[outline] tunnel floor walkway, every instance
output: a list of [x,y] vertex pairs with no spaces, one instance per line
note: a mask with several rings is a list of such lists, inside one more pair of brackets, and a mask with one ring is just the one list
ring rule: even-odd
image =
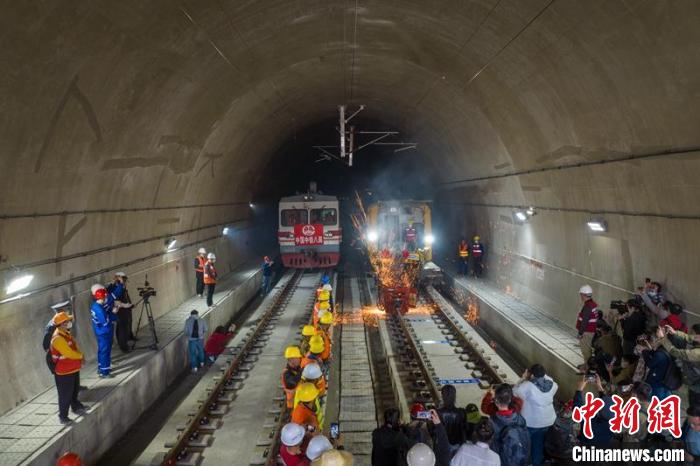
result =
[[454,286],[453,295],[462,304],[465,292],[474,296],[479,301],[480,313],[479,326],[485,330],[521,364],[526,367],[536,362],[547,363],[547,370],[560,382],[560,386],[567,391],[575,389],[577,367],[584,363],[576,333],[576,330],[544,312],[520,300],[498,287],[486,277],[478,279],[457,274],[456,264],[444,261],[439,264],[445,275],[446,284]]
[[[135,350],[126,354],[122,353],[114,341],[112,352],[112,378],[100,379],[97,375],[96,361],[85,365],[81,371],[81,385],[88,387],[80,393],[79,398],[89,409],[82,417],[70,412],[73,423],[64,427],[58,420],[57,392],[54,385],[0,417],[0,466],[27,464],[48,465],[55,456],[66,450],[78,451],[89,464],[93,462],[129,429],[129,419],[135,420],[157,397],[169,381],[163,380],[165,374],[174,376],[185,368],[186,354],[173,344],[182,334],[184,322],[192,309],[197,308],[205,318],[230,298],[236,298],[235,293],[246,285],[249,296],[243,296],[239,301],[242,307],[258,290],[256,278],[260,270],[258,261],[251,261],[228,274],[218,282],[214,297],[214,306],[206,310],[205,299],[194,296],[155,320],[156,331],[159,341],[159,351],[148,349],[152,341],[148,325],[142,321]],[[97,447],[84,445],[91,438],[95,439]],[[80,335],[78,339],[95,338],[92,334]],[[134,310],[134,320],[138,319],[140,308]],[[210,321],[210,331],[214,328]]]

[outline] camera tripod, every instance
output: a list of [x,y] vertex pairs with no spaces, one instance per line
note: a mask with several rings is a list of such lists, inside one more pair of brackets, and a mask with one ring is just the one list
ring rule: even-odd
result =
[[[141,302],[141,309],[139,317],[137,324],[137,333],[145,310],[148,322],[148,323],[152,338],[152,344],[148,346],[149,349],[158,350],[158,339],[154,320],[151,305],[149,300],[151,296],[147,295],[142,298]],[[131,347],[132,351],[135,348],[136,342],[133,342]],[[135,306],[139,304],[138,301]]]

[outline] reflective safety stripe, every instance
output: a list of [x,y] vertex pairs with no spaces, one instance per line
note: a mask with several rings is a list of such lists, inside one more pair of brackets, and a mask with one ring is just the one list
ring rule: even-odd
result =
[[198,256],[197,255],[196,260],[198,260],[198,266],[195,267],[195,271],[198,272],[202,273],[204,272],[204,268],[206,263],[206,259],[200,256]]

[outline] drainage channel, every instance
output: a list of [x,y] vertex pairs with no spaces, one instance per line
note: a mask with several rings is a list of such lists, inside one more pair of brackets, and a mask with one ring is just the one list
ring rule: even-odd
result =
[[151,464],[159,464],[187,466],[199,465],[264,464],[267,460],[266,453],[282,410],[283,400],[279,390],[279,374],[284,366],[283,351],[286,344],[298,340],[299,327],[307,320],[312,308],[315,290],[321,274],[305,274],[298,270],[292,277],[281,283],[255,314],[250,322],[243,327],[230,343],[226,353],[220,357],[210,371],[220,370],[219,374],[201,382],[208,384],[203,396],[193,404],[185,423],[177,428],[180,433],[175,441],[166,445],[167,452],[157,457]]

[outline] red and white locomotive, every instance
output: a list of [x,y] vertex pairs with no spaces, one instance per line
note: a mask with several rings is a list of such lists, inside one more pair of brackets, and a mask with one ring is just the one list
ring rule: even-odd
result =
[[337,266],[340,256],[340,246],[342,235],[339,220],[339,205],[337,197],[316,193],[313,185],[310,193],[281,198],[279,205],[279,219],[278,238],[282,260],[285,267],[292,268],[325,268]]

